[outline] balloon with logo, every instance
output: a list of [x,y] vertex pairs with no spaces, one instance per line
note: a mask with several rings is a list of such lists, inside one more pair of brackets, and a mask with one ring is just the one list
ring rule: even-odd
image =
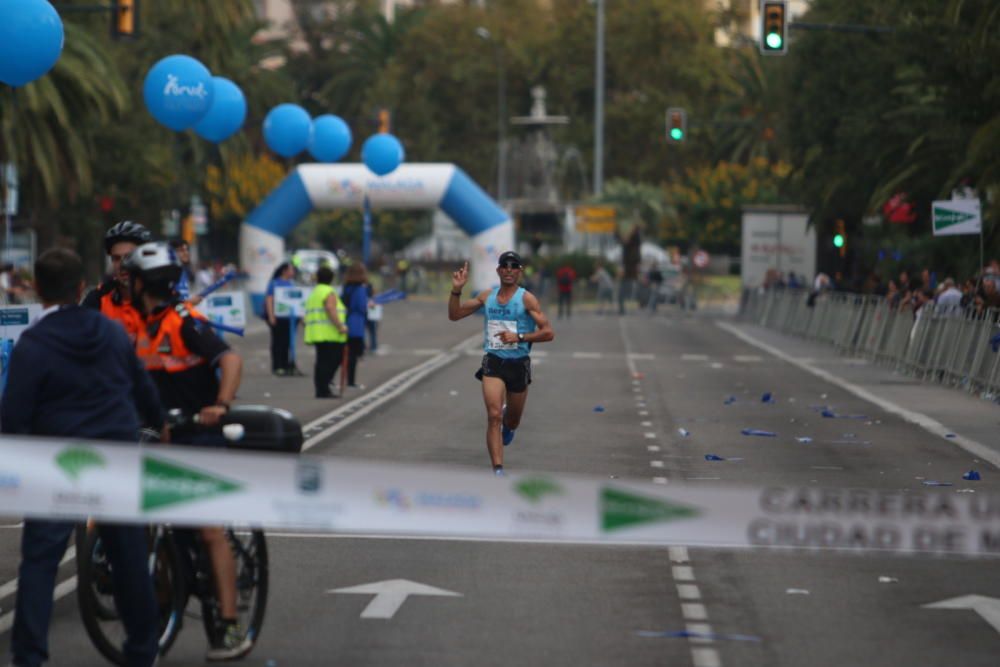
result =
[[386,133],[381,133],[369,137],[365,142],[362,148],[362,160],[369,170],[379,176],[384,176],[395,170],[405,159],[404,149],[400,141],[393,135]]
[[320,162],[336,162],[345,156],[352,143],[352,134],[349,127],[345,121],[339,117],[331,114],[324,114],[314,119],[312,138],[308,148],[311,155]]
[[213,80],[213,100],[211,108],[194,127],[195,132],[203,138],[216,143],[223,141],[242,128],[247,114],[247,104],[243,93],[239,86],[226,78],[215,76]]
[[213,103],[214,91],[214,83],[211,73],[201,62],[189,56],[177,54],[166,57],[154,64],[145,77],[143,92],[145,103],[151,115],[158,121],[169,128],[178,131],[193,127],[207,114]]
[[14,87],[22,86],[43,76],[55,65],[61,54],[64,42],[64,29],[59,14],[47,0],[5,0],[0,3],[0,81]]
[[312,120],[308,113],[301,106],[289,103],[284,103],[273,108],[266,116],[263,128],[265,142],[272,151],[285,158],[291,158],[306,149],[310,142],[312,134]]

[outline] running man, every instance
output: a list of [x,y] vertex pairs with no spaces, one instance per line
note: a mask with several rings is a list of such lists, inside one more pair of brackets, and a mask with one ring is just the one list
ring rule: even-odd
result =
[[499,255],[497,272],[501,282],[499,287],[483,291],[473,298],[461,301],[461,292],[468,280],[468,262],[453,274],[448,310],[449,321],[457,321],[484,308],[484,357],[476,377],[481,380],[487,415],[486,443],[495,475],[504,477],[503,448],[512,442],[523,413],[531,378],[529,353],[532,343],[553,341],[555,334],[536,297],[519,285],[524,265],[519,255],[511,250]]

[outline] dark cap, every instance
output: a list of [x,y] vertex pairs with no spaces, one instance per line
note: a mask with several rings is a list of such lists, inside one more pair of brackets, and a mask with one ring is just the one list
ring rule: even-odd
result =
[[506,251],[500,255],[497,261],[498,265],[499,266],[506,262],[510,261],[515,262],[524,266],[524,263],[519,254],[513,251]]

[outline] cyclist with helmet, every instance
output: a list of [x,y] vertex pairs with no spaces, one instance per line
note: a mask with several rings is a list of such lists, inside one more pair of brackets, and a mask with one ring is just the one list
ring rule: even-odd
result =
[[[201,425],[216,426],[235,397],[240,382],[242,367],[241,357],[216,336],[204,316],[180,301],[176,293],[176,283],[181,273],[181,265],[169,244],[153,242],[140,245],[124,259],[121,267],[127,274],[132,302],[142,318],[143,324],[136,341],[136,351],[158,388],[163,406],[167,410],[179,409],[186,415],[198,415]],[[217,634],[219,641],[213,643],[206,656],[208,660],[231,660],[245,656],[253,646],[252,638],[247,637],[237,623],[236,562],[222,527],[206,527],[201,530],[214,569],[224,627]],[[219,443],[219,438],[210,434],[198,434],[185,438],[173,433],[172,442],[209,446]]]
[[100,285],[85,296],[82,302],[83,306],[98,310],[111,319],[121,322],[130,338],[134,341],[141,326],[141,318],[131,304],[126,273],[121,268],[123,259],[139,245],[153,241],[153,235],[143,225],[130,221],[123,221],[113,226],[106,232],[104,242],[106,253],[110,259],[111,272]]

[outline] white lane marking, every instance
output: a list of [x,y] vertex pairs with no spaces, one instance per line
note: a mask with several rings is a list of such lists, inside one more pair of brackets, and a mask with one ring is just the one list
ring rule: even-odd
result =
[[638,406],[643,407],[646,405],[642,402],[645,401],[645,396],[640,394],[635,397],[638,402],[639,400]]
[[650,461],[650,466],[654,468],[663,468],[664,466],[664,462],[659,460],[654,460]]
[[703,636],[690,637],[689,642],[697,644],[711,644],[714,640],[708,635],[712,635],[712,626],[706,623],[687,623],[685,629],[690,633]]
[[619,330],[623,343],[627,365],[631,376],[634,378],[638,371],[635,361],[636,355],[633,356],[631,342],[627,334],[625,327],[625,318],[619,318]]
[[[56,601],[68,595],[76,590],[77,584],[77,578],[75,575],[61,582],[55,586],[53,594],[53,600]],[[0,635],[9,631],[13,624],[14,610],[0,616]]]
[[633,385],[636,386],[642,385],[641,384],[640,380],[636,379],[635,378],[632,382]]
[[686,620],[692,620],[703,621],[708,619],[707,611],[704,605],[700,603],[682,603],[681,606],[682,614]]
[[710,368],[715,369],[722,369],[725,365],[719,362],[714,362],[710,364]]
[[13,524],[6,524],[0,525],[0,529],[19,529],[23,527],[23,522],[19,523]]
[[648,445],[647,447],[647,451],[652,452],[658,452],[661,450],[660,446],[656,445]]
[[644,421],[640,422],[640,425],[644,427],[652,427],[653,425],[652,421]]
[[961,596],[922,605],[921,608],[930,609],[973,610],[978,614],[999,633],[1000,631],[1000,599],[992,597],[972,594]]
[[[549,356],[549,352],[544,350],[532,350],[530,355],[534,358],[540,358]],[[481,340],[481,335],[477,335],[475,338],[478,340]],[[477,350],[477,354],[481,351]]]
[[700,588],[695,584],[677,584],[678,596],[683,600],[701,600]]
[[668,550],[670,560],[674,563],[689,563],[689,554],[687,548],[682,546],[676,546],[674,547],[669,547]]
[[[17,578],[9,581],[0,586],[0,601],[16,592],[18,587],[18,581]],[[67,549],[62,559],[59,564],[61,566],[71,561],[75,558],[76,550],[74,545],[70,545]]]
[[708,361],[709,356],[704,354],[681,354],[681,360],[684,361],[701,362]]
[[693,567],[686,565],[673,565],[672,570],[673,578],[677,581],[694,581]]
[[341,429],[360,419],[385,403],[391,400],[428,375],[447,365],[459,357],[465,347],[482,339],[477,335],[463,341],[449,350],[395,376],[370,392],[326,414],[303,427],[303,432],[307,433],[329,422],[334,422],[330,426],[307,438],[302,447],[302,451],[306,451]]
[[644,433],[644,438],[649,439],[654,439],[657,437],[656,433],[652,432],[648,432]]
[[604,356],[603,353],[597,352],[573,352],[571,356],[574,359],[603,359]]
[[[955,429],[947,427],[928,415],[906,408],[886,399],[882,398],[859,386],[812,365],[805,360],[797,359],[768,344],[758,340],[726,322],[716,321],[717,326],[746,342],[821,379],[825,380],[884,410],[919,426],[928,432],[943,438],[948,434],[956,434]],[[969,453],[1000,468],[1000,453],[976,441],[959,435],[947,439],[956,444]]]
[[630,359],[639,360],[655,360],[656,356],[655,354],[641,353],[627,353],[627,357]]
[[[641,387],[637,386],[636,386],[634,387],[633,388],[633,392],[638,393],[642,391]],[[641,397],[637,396],[636,398],[641,400]]]
[[638,413],[639,416],[648,416],[649,414],[649,412],[644,410],[640,410]]
[[689,481],[700,481],[717,480],[721,480],[721,477],[709,476],[693,476],[684,478]]
[[383,619],[391,619],[410,595],[457,597],[463,597],[462,594],[404,579],[393,579],[355,586],[328,590],[327,593],[374,595],[374,597],[360,614],[360,618]]
[[707,647],[696,647],[692,649],[692,656],[694,667],[721,667],[722,664],[716,649]]
[[664,485],[668,484],[668,481],[666,477],[653,477],[652,480],[654,484],[657,484]]
[[733,355],[733,360],[737,362],[746,363],[759,363],[763,361],[762,357],[758,355]]

